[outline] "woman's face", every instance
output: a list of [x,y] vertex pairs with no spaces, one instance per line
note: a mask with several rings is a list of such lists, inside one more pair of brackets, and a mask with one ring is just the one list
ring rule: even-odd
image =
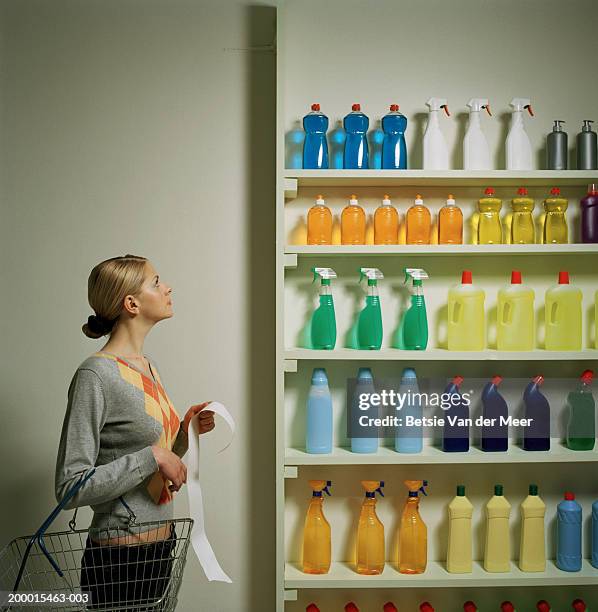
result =
[[140,303],[142,316],[152,321],[157,322],[169,318],[173,316],[173,309],[171,296],[172,288],[160,280],[159,276],[152,264],[148,261],[145,265],[146,271],[143,286],[137,297]]

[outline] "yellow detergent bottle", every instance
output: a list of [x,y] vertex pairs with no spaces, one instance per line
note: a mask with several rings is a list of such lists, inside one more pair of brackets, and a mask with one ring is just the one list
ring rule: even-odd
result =
[[384,527],[376,513],[376,492],[383,496],[382,489],[384,485],[384,481],[362,481],[361,483],[366,492],[359,519],[357,538],[357,573],[367,575],[382,574],[385,564],[385,548]]
[[535,244],[535,228],[532,213],[534,206],[534,200],[528,196],[528,190],[524,187],[518,188],[518,196],[512,200],[512,209],[513,213],[511,227],[511,244]]
[[552,197],[544,199],[544,207],[545,213],[543,229],[543,242],[547,244],[564,244],[568,243],[568,229],[566,217],[566,212],[568,205],[568,200],[564,198],[560,197],[561,193],[559,187],[553,187],[550,192]]
[[503,485],[495,485],[494,495],[489,501],[486,507],[486,530],[484,556],[484,569],[488,572],[497,573],[510,571],[510,546],[509,521],[511,508],[510,504],[503,495]]
[[447,556],[447,571],[450,573],[472,573],[472,522],[473,506],[469,500],[465,495],[465,485],[458,485],[456,495],[448,506],[449,520],[448,545]]
[[405,574],[419,574],[425,571],[427,563],[427,528],[419,513],[419,491],[426,495],[425,488],[428,484],[425,480],[408,480],[403,482],[410,491],[403,511],[399,528],[399,572]]
[[567,271],[559,271],[559,284],[546,290],[545,305],[545,350],[581,350],[582,344],[582,294],[581,290],[569,284],[569,275]]
[[382,203],[376,210],[374,216],[374,244],[378,245],[393,244],[398,244],[399,224],[399,217],[397,209],[393,206],[388,195],[384,195]]
[[495,191],[491,186],[485,190],[485,197],[479,199],[478,204],[479,217],[478,228],[478,244],[502,244],[502,228],[499,214],[502,206],[502,201],[498,198],[494,197]]
[[546,568],[545,527],[545,520],[546,506],[542,499],[538,496],[538,486],[532,483],[529,487],[529,495],[523,502],[521,506],[521,512],[522,522],[520,548],[519,565],[522,572],[544,572]]
[[480,351],[486,348],[485,313],[484,307],[485,295],[483,290],[479,289],[472,284],[472,272],[465,269],[462,273],[462,281],[460,285],[455,285],[449,289],[448,300],[448,350],[455,351]]
[[505,288],[501,288],[498,293],[497,318],[497,349],[503,351],[532,351],[535,347],[535,317],[534,306],[535,292],[530,288],[523,285],[521,271],[513,270],[511,274],[511,285]]
[[323,499],[322,492],[331,495],[328,489],[331,485],[331,481],[317,480],[310,480],[309,485],[313,491],[312,498],[307,513],[305,522],[303,544],[303,572],[310,574],[324,574],[329,571],[331,563],[331,531],[330,526],[323,513]]

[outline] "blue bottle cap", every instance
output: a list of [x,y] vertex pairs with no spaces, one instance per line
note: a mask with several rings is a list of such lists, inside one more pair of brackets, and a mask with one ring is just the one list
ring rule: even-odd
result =
[[312,375],[311,382],[314,385],[319,385],[323,386],[328,384],[328,381],[326,371],[324,368],[314,368]]
[[372,372],[370,368],[362,367],[358,370],[357,378],[361,380],[373,380],[373,377]]

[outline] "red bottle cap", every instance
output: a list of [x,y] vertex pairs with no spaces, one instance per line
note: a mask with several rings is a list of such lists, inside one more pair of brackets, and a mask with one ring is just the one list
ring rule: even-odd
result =
[[572,492],[568,492],[570,491],[564,493],[564,499],[568,501],[572,501],[575,500],[575,494]]
[[596,184],[590,184],[588,187],[588,195],[598,195],[598,185]]
[[420,605],[420,612],[434,612],[434,609],[432,605],[428,602],[425,602]]
[[453,383],[458,387],[461,385],[464,379],[462,376],[461,376],[458,375],[453,378]]
[[550,609],[550,604],[546,601],[545,600],[541,600],[536,604],[538,612],[550,612],[551,608]]
[[524,187],[520,187],[517,192],[519,196],[520,195],[524,196],[528,195],[528,190]]
[[391,602],[386,602],[388,603],[384,604],[383,611],[386,612],[398,612],[398,611],[395,605]]
[[320,104],[316,103],[315,103],[311,105],[311,110],[314,111],[320,111]]
[[587,607],[584,601],[580,599],[577,599],[573,601],[572,605],[575,612],[585,612],[587,608]]
[[462,284],[472,284],[472,272],[469,270],[464,270],[462,273]]
[[568,271],[560,271],[559,274],[559,278],[558,283],[561,284],[569,284],[569,275]]
[[521,284],[522,282],[522,276],[521,271],[515,270],[513,270],[511,274],[511,284]]
[[588,384],[592,382],[594,375],[592,370],[588,369],[582,373],[581,378],[582,382]]
[[359,612],[359,610],[357,606],[353,602],[349,602],[349,603],[345,605],[345,612]]
[[501,376],[497,375],[495,375],[491,380],[494,385],[497,386],[501,383],[503,379]]
[[308,605],[306,609],[306,612],[320,612],[318,607],[313,603],[312,603]]
[[561,194],[561,192],[560,188],[556,187],[553,187],[550,192],[551,195],[557,196]]
[[514,606],[510,601],[506,601],[501,604],[501,612],[514,612],[515,610]]
[[484,192],[486,196],[487,195],[491,196],[495,194],[495,192],[494,188],[490,187],[487,188],[486,188]]
[[352,111],[360,111],[361,109],[360,104],[356,104],[358,103],[352,105]]
[[390,111],[393,112],[398,112],[399,110],[399,105],[397,104],[392,104],[390,107]]
[[468,601],[464,604],[463,609],[464,607],[464,612],[475,612],[477,611],[477,607],[475,603],[471,601]]
[[537,375],[532,379],[535,384],[539,385],[543,384],[544,380],[544,377],[541,375]]

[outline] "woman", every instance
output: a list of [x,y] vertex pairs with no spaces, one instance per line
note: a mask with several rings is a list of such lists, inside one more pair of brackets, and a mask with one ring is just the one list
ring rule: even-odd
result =
[[[67,509],[90,505],[94,512],[82,564],[81,585],[83,591],[90,591],[94,606],[107,607],[136,603],[135,610],[146,609],[138,606],[160,599],[168,583],[176,538],[172,522],[172,495],[186,483],[187,471],[181,459],[188,447],[188,430],[191,419],[199,413],[199,433],[207,433],[215,427],[213,412],[205,409],[209,402],[191,406],[181,423],[163,387],[155,364],[143,354],[144,339],[155,324],[173,316],[171,288],[161,281],[152,264],[143,257],[128,255],[105,260],[93,269],[88,279],[88,301],[95,313],[81,329],[90,338],[110,337],[101,350],[85,360],[78,368],[71,382],[57,460],[55,486],[57,499],[62,499],[68,490],[95,466],[95,472],[68,504]],[[138,523],[154,522],[149,526],[136,527],[130,523],[132,515]]]

